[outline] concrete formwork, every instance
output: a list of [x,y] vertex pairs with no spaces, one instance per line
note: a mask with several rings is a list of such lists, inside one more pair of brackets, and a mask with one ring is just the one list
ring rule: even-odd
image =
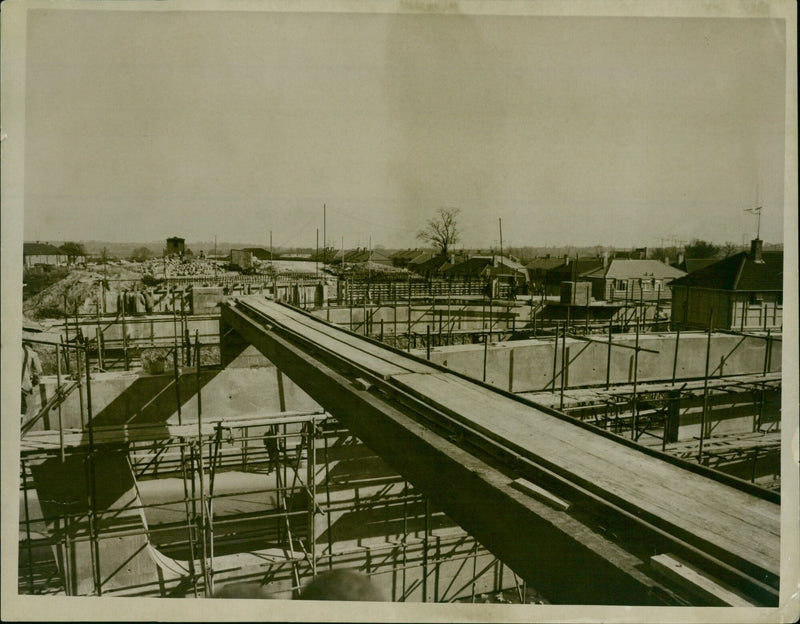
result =
[[[516,393],[560,388],[562,363],[561,339],[556,350],[555,340],[533,339],[491,344],[485,350],[483,345],[466,345],[432,348],[430,355],[431,361],[478,379],[483,379],[484,356],[486,360],[485,382]],[[607,336],[591,336],[592,342],[570,337],[566,339],[566,387],[601,385],[608,381],[612,384],[630,383],[634,380],[635,344],[634,334],[614,334],[609,367]],[[640,334],[639,346],[650,351],[638,352],[638,381],[652,381],[672,379],[676,345],[679,352],[674,376],[678,379],[703,379],[705,372],[707,337],[706,333],[682,333],[678,342],[675,334]],[[709,375],[713,377],[764,372],[767,342],[764,338],[724,334],[712,334]],[[781,370],[781,342],[773,339],[766,369],[773,372]],[[416,353],[425,357],[425,352],[420,350]],[[553,378],[554,358],[556,374]]]
[[[469,599],[477,594],[515,587],[514,574],[444,515],[432,509],[377,456],[342,429],[323,433],[316,442],[310,471],[302,427],[286,424],[280,483],[276,471],[265,469],[268,453],[263,437],[266,423],[245,430],[245,441],[224,444],[217,479],[214,517],[218,553],[210,563],[216,589],[243,581],[255,581],[274,598],[289,598],[313,576],[313,570],[352,568],[368,573],[386,598],[404,601]],[[92,594],[186,596],[199,584],[201,596],[204,591],[198,542],[193,560],[186,549],[190,521],[184,493],[185,481],[175,476],[190,440],[165,447],[167,432],[163,441],[129,447],[125,445],[68,451],[64,461],[50,455],[41,461],[31,456],[29,467],[35,490],[30,491],[21,518],[27,518],[37,534],[49,535],[43,542],[54,544],[54,560],[64,578],[67,594]],[[245,350],[224,369],[200,370],[203,418],[240,420],[255,413],[318,408],[314,402],[259,355]],[[92,403],[96,427],[175,426],[178,420],[172,374],[96,373],[92,375]],[[193,370],[180,376],[183,424],[197,422],[197,376]],[[81,428],[80,403],[77,393],[62,405],[64,428]],[[286,535],[280,541],[286,506],[302,515],[290,517],[294,540],[293,556],[287,548]],[[275,496],[279,483],[297,488],[290,499]],[[64,506],[75,507],[67,536],[62,513]],[[233,553],[228,539],[252,535]],[[211,442],[206,453],[206,490],[208,485]],[[27,589],[22,555],[20,590]],[[309,538],[314,540],[313,567],[309,558]],[[200,490],[199,479],[194,475],[191,490]],[[309,504],[308,491],[314,492],[314,505]],[[20,552],[29,556],[32,551],[21,546]]]

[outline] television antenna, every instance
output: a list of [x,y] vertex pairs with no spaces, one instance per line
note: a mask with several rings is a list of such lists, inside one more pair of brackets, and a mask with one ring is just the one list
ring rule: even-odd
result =
[[760,188],[759,184],[757,191],[757,207],[744,209],[744,211],[757,216],[757,230],[756,239],[760,239],[760,222],[762,210],[762,206]]
[[761,206],[753,208],[747,208],[743,211],[753,214],[757,215],[757,230],[756,239],[760,239],[760,222],[762,210]]

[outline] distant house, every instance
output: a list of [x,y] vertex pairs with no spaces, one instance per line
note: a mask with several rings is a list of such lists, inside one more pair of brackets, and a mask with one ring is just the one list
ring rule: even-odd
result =
[[25,268],[32,268],[37,265],[54,266],[63,266],[68,264],[69,260],[68,256],[56,246],[46,243],[42,243],[38,242],[23,243],[23,263]]
[[673,281],[672,322],[687,327],[707,327],[712,309],[714,317],[713,327],[730,330],[777,329],[782,328],[783,270],[783,251],[762,251],[762,240],[752,240],[750,251],[737,253]]
[[492,256],[486,256],[476,255],[458,262],[442,265],[440,273],[443,277],[467,279],[477,279],[481,277],[483,272],[487,267],[492,265]]
[[183,256],[185,252],[185,239],[178,237],[171,237],[166,240],[166,247],[164,251],[164,256],[177,255]]
[[562,286],[564,282],[576,282],[581,274],[603,267],[604,261],[602,257],[567,258],[564,263],[558,265],[546,271],[543,283],[547,294],[560,294]]
[[433,255],[425,261],[417,263],[412,263],[409,268],[416,273],[424,277],[429,278],[441,275],[446,268],[454,264],[449,255],[440,254],[438,255]]
[[670,285],[672,281],[685,275],[685,272],[657,260],[613,258],[605,265],[580,274],[579,280],[592,282],[592,295],[594,299],[607,301],[638,300],[650,301],[671,299]]
[[430,252],[420,249],[408,249],[398,251],[390,255],[390,258],[393,266],[401,268],[407,268],[414,261],[425,255],[422,261],[428,260],[431,256]]
[[415,266],[416,267],[430,260],[435,257],[434,252],[426,251],[422,253],[409,260],[407,268],[410,270],[415,270]]
[[253,265],[253,254],[251,251],[244,249],[237,250],[235,249],[231,249],[230,254],[230,263],[242,270],[251,268]]
[[526,268],[518,262],[508,257],[496,255],[475,255],[460,262],[443,266],[440,272],[443,277],[457,279],[475,279],[496,278],[505,283],[514,283],[521,286],[527,283],[528,274]]
[[568,256],[554,257],[547,256],[539,258],[535,258],[526,265],[530,281],[533,287],[541,290],[550,295],[560,295],[562,283],[568,281],[576,281],[581,274],[603,266],[604,259],[600,257],[580,258],[572,258]]
[[258,259],[263,261],[272,259],[269,250],[263,248],[257,247],[251,247],[249,248],[245,248],[240,251],[250,252],[254,258]]
[[347,250],[342,254],[340,250],[333,258],[334,262],[342,262],[342,258],[345,265],[356,265],[369,263],[384,266],[392,266],[392,260],[384,253],[377,250],[370,250],[366,248],[359,248],[352,250]]
[[536,257],[529,262],[526,266],[530,283],[537,288],[544,288],[545,280],[548,271],[565,264],[567,260],[566,257],[552,256]]

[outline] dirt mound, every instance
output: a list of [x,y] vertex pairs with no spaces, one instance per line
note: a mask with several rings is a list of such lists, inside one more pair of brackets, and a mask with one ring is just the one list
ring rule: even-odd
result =
[[[54,318],[63,318],[65,302],[69,313],[89,314],[95,312],[98,305],[102,306],[102,283],[106,276],[101,272],[79,269],[71,272],[64,278],[23,302],[23,312],[25,316],[33,319]],[[118,280],[131,280],[127,286],[140,279],[140,275],[118,267],[107,270],[106,293],[107,299],[115,301],[119,286]]]

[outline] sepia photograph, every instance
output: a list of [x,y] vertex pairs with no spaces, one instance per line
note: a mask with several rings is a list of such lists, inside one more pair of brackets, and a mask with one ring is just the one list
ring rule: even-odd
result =
[[379,621],[791,622],[799,617],[796,4],[787,0],[710,2],[360,0],[331,2],[8,0],[2,4],[2,613],[6,621]]

